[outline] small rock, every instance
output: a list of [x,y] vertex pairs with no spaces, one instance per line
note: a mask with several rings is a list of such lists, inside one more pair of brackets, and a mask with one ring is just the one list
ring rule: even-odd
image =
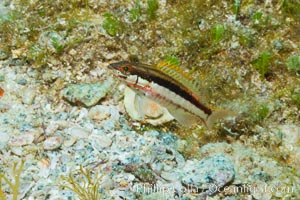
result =
[[208,193],[209,195],[213,194],[217,192],[216,188],[219,188],[224,186],[233,180],[235,175],[234,165],[225,155],[219,154],[214,154],[214,155],[207,157],[203,159],[199,162],[197,161],[193,163],[187,162],[187,163],[184,169],[185,171],[185,175],[182,180],[183,183],[187,185],[192,185],[204,189],[208,189]]
[[28,81],[24,78],[19,78],[18,80],[17,78],[17,83],[21,85],[26,85]]
[[58,77],[58,75],[56,73],[48,71],[46,71],[46,72],[42,74],[42,79],[47,82],[51,82],[51,83],[55,81]]
[[56,123],[51,121],[46,128],[45,132],[47,136],[48,135],[49,137],[49,135],[53,135],[55,132],[59,127],[60,126]]
[[69,139],[64,141],[63,145],[66,147],[69,147],[73,145],[77,140],[77,138],[73,137]]
[[32,88],[24,88],[21,93],[22,102],[25,104],[30,105],[32,104],[36,95],[35,90]]
[[279,127],[280,131],[278,134],[281,133],[282,135],[282,144],[280,147],[282,150],[282,152],[288,152],[289,158],[288,157],[287,162],[290,166],[294,167],[299,170],[300,168],[300,148],[299,144],[300,138],[300,126],[296,126],[296,125],[291,124],[289,125],[284,125]]
[[76,127],[72,127],[67,130],[67,133],[73,137],[76,138],[80,139],[84,138],[88,138],[88,137],[90,133],[89,131],[81,127],[77,126]]
[[176,149],[179,153],[183,153],[186,149],[188,146],[188,144],[186,140],[177,140],[176,143],[175,147]]
[[18,147],[26,145],[31,144],[33,143],[35,136],[34,138],[34,134],[30,133],[26,133],[28,134],[23,134],[23,135],[12,138],[8,143],[9,145],[14,147]]
[[106,175],[104,176],[103,177],[101,181],[101,188],[106,189],[104,190],[109,190],[113,189],[114,185],[114,183],[112,179],[111,180],[110,176]]
[[106,96],[107,93],[112,82],[108,81],[106,81],[101,84],[97,83],[98,84],[89,84],[71,85],[66,88],[63,92],[63,98],[64,98],[70,102],[76,104],[81,104],[87,107],[90,107],[96,105],[102,98]]
[[251,187],[253,189],[250,190],[251,194],[254,198],[254,199],[259,200],[268,200],[272,199],[272,191],[274,192],[276,188],[268,185],[266,183],[262,182],[258,182],[251,185]]
[[8,58],[8,56],[5,51],[1,50],[0,51],[0,60],[4,60],[4,59]]
[[11,147],[11,149],[10,149],[13,154],[19,156],[24,156],[25,154],[23,147]]
[[168,172],[164,171],[161,173],[161,177],[168,181],[173,182],[177,181],[177,179],[178,181],[180,177],[180,173],[176,172]]
[[88,118],[98,121],[101,121],[106,119],[110,117],[111,113],[110,112],[110,108],[106,106],[98,105],[94,107],[92,107],[88,113]]
[[21,58],[23,54],[25,51],[25,49],[19,48],[20,49],[16,49],[11,51],[12,53],[12,58],[14,59]]
[[63,140],[62,138],[57,136],[52,136],[54,137],[50,137],[45,140],[43,144],[44,149],[47,150],[54,150],[59,148],[62,144]]
[[74,49],[71,49],[69,52],[70,55],[75,56],[77,53],[78,52]]
[[9,140],[9,133],[5,132],[0,130],[0,139],[1,137],[0,144],[0,149],[3,149],[5,145],[6,145]]
[[0,82],[3,82],[5,79],[5,75],[1,74],[0,75]]
[[109,137],[103,134],[99,135],[93,135],[90,137],[91,141],[93,141],[96,143],[94,144],[101,147],[99,148],[106,148],[110,146],[111,146],[112,142],[112,139]]

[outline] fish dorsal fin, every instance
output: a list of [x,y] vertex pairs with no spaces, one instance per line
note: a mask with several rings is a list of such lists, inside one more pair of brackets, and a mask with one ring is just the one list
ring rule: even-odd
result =
[[192,91],[193,95],[200,101],[201,99],[201,102],[205,102],[206,100],[207,93],[206,92],[204,89],[203,83],[197,80],[192,78],[190,75],[185,72],[179,67],[169,62],[164,61],[162,62],[161,62],[156,66],[157,70],[158,70],[174,79],[175,80],[183,85],[191,91]]

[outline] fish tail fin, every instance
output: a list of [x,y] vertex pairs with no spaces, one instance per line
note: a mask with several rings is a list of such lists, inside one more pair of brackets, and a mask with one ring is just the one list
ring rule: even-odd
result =
[[211,114],[209,116],[205,122],[206,125],[208,129],[212,129],[214,124],[215,123],[219,120],[223,119],[224,118],[231,117],[235,117],[237,114],[235,112],[228,110],[220,109],[216,109],[218,110],[213,110]]

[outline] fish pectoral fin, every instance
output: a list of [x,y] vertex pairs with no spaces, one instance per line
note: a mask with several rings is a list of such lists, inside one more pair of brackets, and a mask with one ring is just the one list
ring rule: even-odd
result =
[[186,111],[182,109],[168,109],[168,110],[173,117],[182,125],[186,127],[189,127],[195,125],[198,121],[199,123],[199,117]]

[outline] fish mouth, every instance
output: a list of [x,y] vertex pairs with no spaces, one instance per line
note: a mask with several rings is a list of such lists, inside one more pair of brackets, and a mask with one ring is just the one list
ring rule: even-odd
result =
[[115,77],[122,79],[126,79],[127,76],[121,73],[118,69],[119,67],[123,65],[125,61],[121,61],[123,62],[113,63],[110,64],[106,67],[109,69],[110,69],[112,75]]

